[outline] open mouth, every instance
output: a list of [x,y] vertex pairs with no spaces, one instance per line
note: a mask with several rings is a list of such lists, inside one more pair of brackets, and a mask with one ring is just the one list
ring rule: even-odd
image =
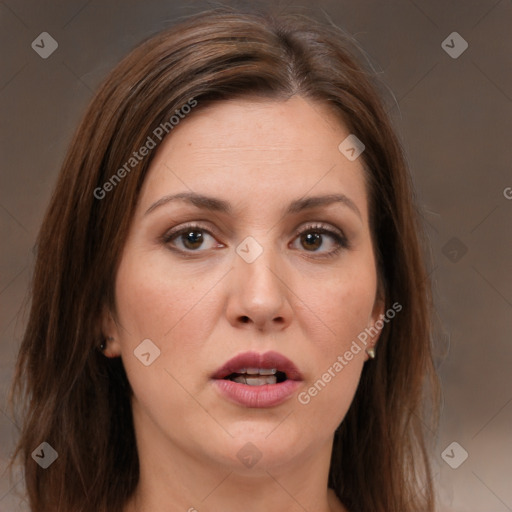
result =
[[243,368],[224,377],[224,380],[229,380],[234,382],[251,386],[271,385],[281,383],[286,381],[287,377],[285,372],[279,371],[275,368],[268,369],[260,368]]
[[276,352],[271,351],[262,354],[255,352],[248,352],[235,356],[211,375],[212,382],[221,396],[238,405],[253,408],[263,408],[279,406],[290,399],[303,383],[302,374],[292,361],[283,355]]
[[228,361],[213,374],[212,378],[232,381],[232,382],[254,386],[259,386],[267,384],[279,384],[291,380],[298,381],[302,380],[302,376],[299,370],[291,360],[284,356],[276,352],[271,351],[263,354],[259,354],[255,352],[249,352],[238,355]]

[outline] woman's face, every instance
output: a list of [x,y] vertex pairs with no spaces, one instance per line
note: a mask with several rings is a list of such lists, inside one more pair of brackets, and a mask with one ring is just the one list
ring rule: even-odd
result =
[[190,457],[241,471],[252,470],[251,460],[259,460],[256,468],[284,468],[287,464],[307,461],[318,453],[329,454],[334,433],[350,406],[367,356],[358,335],[374,324],[384,309],[376,300],[377,276],[368,218],[368,207],[362,159],[349,160],[337,147],[350,133],[323,105],[295,97],[287,101],[243,100],[224,101],[193,113],[179,124],[158,149],[141,192],[116,279],[117,323],[109,316],[104,319],[104,335],[114,337],[108,348],[112,355],[121,355],[134,395],[132,405],[139,449]]

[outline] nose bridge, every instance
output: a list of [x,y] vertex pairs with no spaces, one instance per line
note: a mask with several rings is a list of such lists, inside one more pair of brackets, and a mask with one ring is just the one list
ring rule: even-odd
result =
[[231,304],[231,312],[233,321],[244,317],[243,322],[247,323],[247,318],[255,323],[261,325],[277,320],[281,323],[289,319],[291,309],[288,300],[287,288],[284,283],[283,271],[284,266],[280,260],[278,251],[271,244],[269,236],[261,243],[252,237],[248,237],[237,246],[234,264],[235,271],[233,277],[237,282],[232,289]]
[[240,277],[242,286],[250,294],[256,295],[261,291],[266,291],[267,298],[281,294],[281,283],[278,277],[279,273],[278,269],[283,267],[278,263],[279,256],[274,247],[272,247],[269,237],[262,244],[252,237],[247,237],[237,248],[237,257],[235,266]]

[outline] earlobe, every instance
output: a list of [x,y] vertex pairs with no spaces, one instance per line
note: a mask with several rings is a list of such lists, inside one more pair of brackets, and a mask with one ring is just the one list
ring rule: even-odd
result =
[[384,299],[378,297],[375,301],[371,317],[370,325],[369,330],[371,334],[371,340],[369,345],[366,350],[367,357],[366,362],[370,359],[375,359],[376,355],[376,346],[381,333],[382,328],[384,324],[382,319],[384,318],[385,304]]
[[117,324],[109,310],[104,306],[101,316],[101,325],[102,339],[99,349],[107,357],[112,358],[120,356],[121,352],[120,348]]
[[115,323],[109,308],[105,304],[102,308],[100,321],[101,325],[101,331],[104,338],[107,338],[114,335]]
[[373,307],[372,314],[372,319],[374,323],[381,318],[384,314],[386,306],[386,299],[385,294],[380,283],[378,283],[377,291]]
[[382,320],[385,315],[385,299],[377,297],[375,301],[371,316],[371,323],[373,327],[378,329],[379,333],[375,335],[376,336],[375,343],[380,335],[380,330],[379,323],[382,323]]
[[110,358],[115,358],[120,356],[121,354],[119,343],[114,337],[108,337],[104,343],[104,347],[102,351],[105,357]]

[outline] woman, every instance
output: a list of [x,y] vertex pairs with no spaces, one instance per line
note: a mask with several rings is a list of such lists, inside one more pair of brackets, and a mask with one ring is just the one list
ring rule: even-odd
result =
[[17,455],[22,457],[31,507],[36,512],[222,510],[393,512],[434,511],[433,485],[424,435],[423,394],[426,382],[436,383],[431,354],[430,294],[409,177],[400,147],[368,74],[356,62],[347,38],[337,29],[298,15],[266,16],[221,9],[195,16],[141,44],[116,67],[94,97],[72,142],[39,235],[30,316],[20,352],[15,382],[19,400],[26,404]]

